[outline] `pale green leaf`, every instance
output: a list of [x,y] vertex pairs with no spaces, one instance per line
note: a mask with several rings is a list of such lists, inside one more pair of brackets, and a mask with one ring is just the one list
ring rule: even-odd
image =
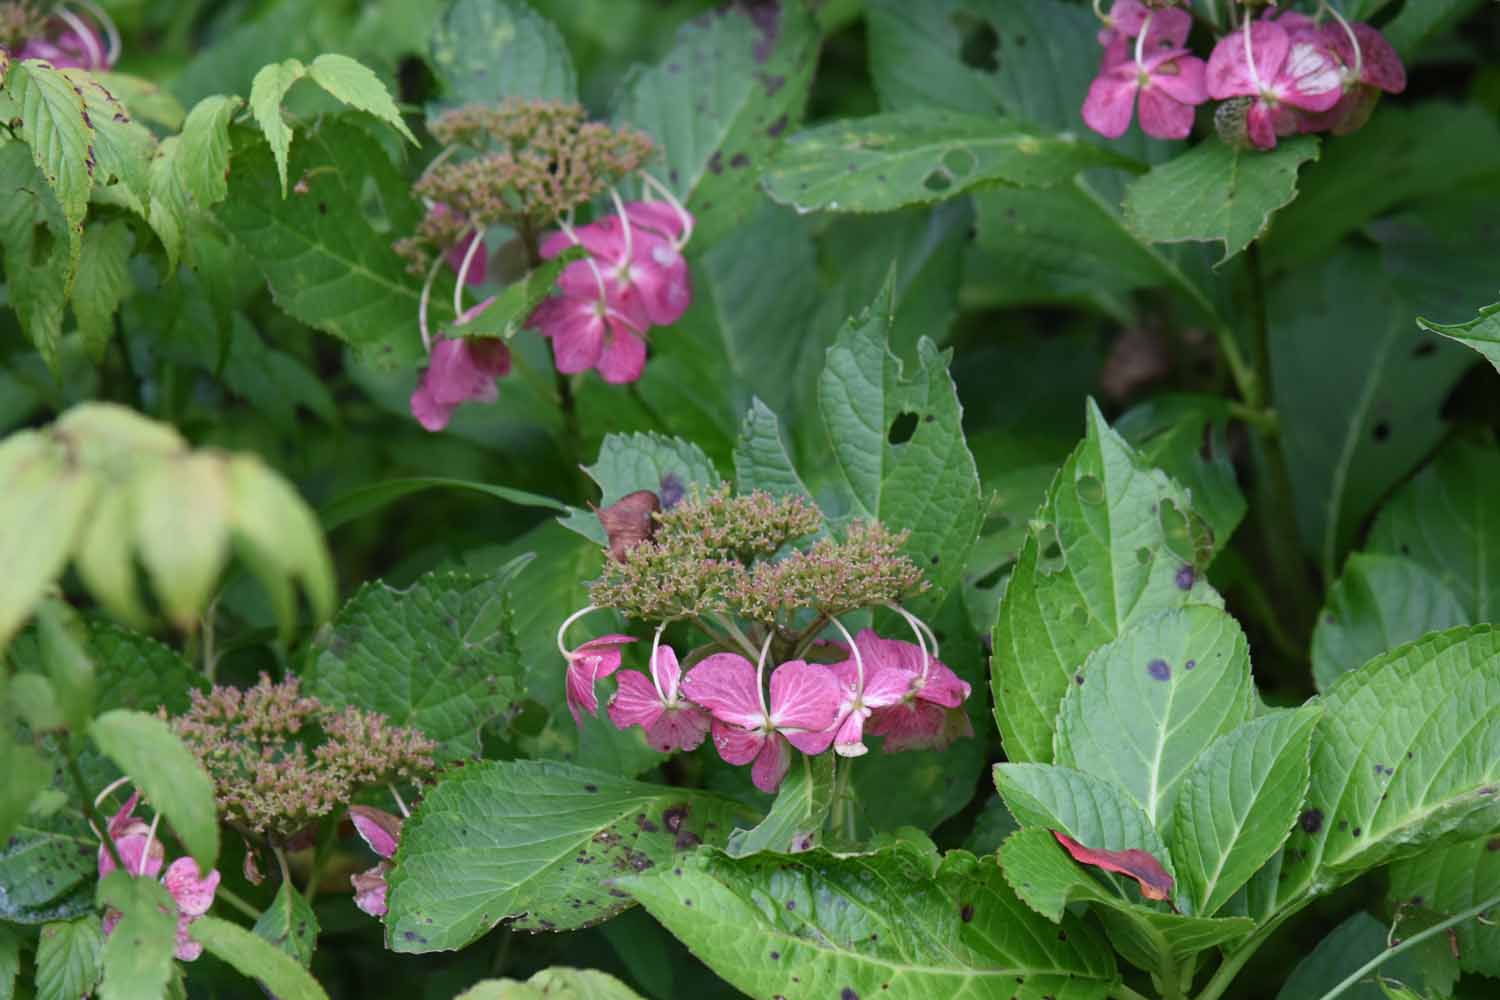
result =
[[234,115],[244,104],[243,98],[231,95],[213,95],[198,102],[188,114],[183,124],[179,138],[180,150],[175,160],[180,182],[196,199],[200,207],[209,209],[225,199],[227,194],[230,157],[229,125]]
[[744,418],[734,452],[736,488],[742,493],[763,490],[777,497],[799,497],[810,500],[811,495],[798,474],[787,451],[777,416],[758,397],[752,399],[751,405]]
[[930,850],[899,844],[871,854],[833,855],[821,850],[795,855],[731,859],[719,851],[703,850],[670,869],[658,868],[621,881],[625,888],[717,974],[751,997],[783,992],[808,997],[877,997],[904,1000],[967,996],[998,1000],[1104,1000],[1117,980],[1113,957],[1098,932],[1074,916],[1065,917],[1061,929],[1038,916],[1017,898],[994,863],[958,851],[941,860]]
[[738,858],[764,852],[795,853],[811,849],[819,844],[824,825],[834,801],[835,754],[827,753],[815,756],[800,755],[780,787],[769,812],[761,822],[749,829],[735,829],[729,837],[725,852],[731,857]]
[[1319,139],[1314,136],[1300,136],[1283,141],[1272,152],[1239,148],[1209,139],[1155,168],[1129,186],[1124,203],[1125,224],[1142,239],[1155,243],[1220,241],[1225,246],[1220,266],[1267,232],[1274,214],[1295,199],[1298,167],[1319,157]]
[[293,132],[282,116],[281,104],[290,88],[307,73],[307,69],[299,60],[292,58],[279,63],[272,63],[265,66],[256,74],[252,82],[249,99],[250,110],[265,136],[276,163],[282,197],[286,197],[288,170],[288,153],[292,142]]
[[1051,761],[1054,725],[1061,702],[1090,652],[1159,612],[1191,604],[1222,604],[1203,576],[1216,542],[1204,521],[1192,510],[1186,490],[1159,471],[1148,468],[1090,403],[1087,412],[1087,435],[1060,470],[1029,531],[1004,596],[993,638],[992,683],[996,715],[1010,760]]
[[432,36],[431,62],[449,100],[455,103],[498,103],[507,98],[545,99],[572,102],[578,100],[576,75],[564,40],[553,24],[526,5],[512,0],[457,0]]
[[1467,322],[1455,324],[1441,324],[1419,317],[1416,322],[1422,329],[1444,336],[1470,347],[1485,357],[1496,369],[1500,371],[1500,302],[1479,308],[1479,317]]
[[272,595],[285,634],[289,633],[295,617],[291,595],[292,583],[299,585],[317,622],[332,616],[338,588],[332,561],[314,512],[292,486],[253,455],[235,455],[228,463],[228,479],[233,498],[233,520],[230,526],[232,540]]
[[[1446,917],[1469,909],[1500,895],[1500,838],[1488,835],[1479,838],[1425,852],[1391,866],[1388,894],[1392,904],[1434,916]],[[1487,919],[1463,921],[1453,929],[1457,940],[1457,961],[1462,970],[1493,978],[1500,977],[1500,929],[1491,913]]]
[[[0,741],[0,773],[6,774],[6,781],[0,784],[0,844],[4,844],[21,823],[34,799],[51,782],[52,768],[34,748],[16,743],[7,733]],[[9,870],[8,858],[0,862]],[[0,890],[0,899],[9,894]],[[7,698],[12,693],[0,691]]]
[[253,928],[253,932],[292,957],[304,968],[309,967],[316,947],[319,925],[316,915],[302,893],[290,881],[283,881],[272,902],[262,913]]
[[150,164],[148,179],[149,196],[148,221],[166,251],[169,271],[175,275],[180,257],[184,252],[189,213],[192,209],[191,194],[183,184],[183,176],[187,171],[188,156],[179,136],[170,136],[160,143],[155,159]]
[[1146,465],[1160,469],[1188,489],[1194,510],[1207,521],[1221,550],[1226,545],[1245,515],[1247,504],[1237,479],[1237,470],[1230,450],[1228,427],[1231,417],[1227,401],[1219,397],[1164,393],[1132,407],[1115,422],[1115,430],[1128,441]]
[[69,921],[49,923],[41,927],[36,956],[36,981],[37,1000],[76,1000],[93,992],[100,976],[100,960],[104,942],[99,918],[93,914]]
[[53,581],[60,576],[98,487],[92,477],[39,433],[22,432],[0,441],[0,482],[7,484],[0,496],[0,524],[13,527],[0,533],[0,594],[0,649],[5,645],[24,622]]
[[120,911],[121,918],[101,950],[102,983],[98,991],[99,1000],[143,1000],[163,997],[172,972],[177,923],[175,903],[162,883],[149,876],[134,877],[122,869],[116,869],[98,885],[98,903]]
[[551,997],[560,1000],[641,1000],[638,994],[614,977],[597,970],[551,967],[538,972],[525,982],[507,979],[482,981],[458,996],[454,1000],[546,1000]]
[[1416,560],[1374,553],[1357,553],[1349,558],[1340,578],[1330,589],[1313,635],[1311,656],[1314,678],[1320,690],[1328,690],[1339,677],[1388,650],[1430,633],[1474,621],[1451,588]]
[[1209,745],[1184,780],[1177,797],[1169,844],[1192,913],[1213,916],[1279,849],[1297,819],[1308,787],[1311,739],[1320,711],[1311,706],[1298,710],[1277,711],[1248,722]]
[[29,59],[13,64],[5,78],[6,91],[19,108],[21,120],[18,136],[31,150],[33,161],[60,204],[66,223],[66,238],[69,248],[66,288],[70,285],[81,247],[82,225],[93,184],[94,156],[92,149],[94,129],[86,113],[85,99],[64,74],[44,61]]
[[144,78],[116,72],[91,71],[90,75],[96,79],[125,105],[131,115],[174,132],[180,130],[186,113],[177,97],[154,82]]
[[120,304],[134,287],[128,267],[133,248],[133,239],[129,226],[121,219],[91,225],[85,230],[77,275],[72,290],[71,304],[87,350],[97,360],[102,358],[114,330],[114,315]]
[[95,163],[91,196],[94,201],[118,205],[146,219],[149,196],[149,168],[157,148],[157,140],[146,127],[130,117],[125,107],[95,74],[79,69],[61,71],[82,93],[90,123],[94,129],[91,148]]
[[631,905],[606,883],[624,873],[671,868],[702,841],[721,842],[746,810],[737,804],[697,791],[644,784],[569,765],[537,761],[475,763],[451,773],[427,794],[403,828],[396,864],[389,877],[388,946],[401,953],[461,949],[503,921],[516,930],[566,930],[597,923]]
[[333,53],[324,53],[315,58],[306,70],[306,75],[321,88],[347,106],[366,112],[391,126],[415,145],[420,144],[407,126],[388,89],[374,72],[356,60],[344,55]]
[[328,1000],[326,993],[317,982],[296,960],[255,934],[227,921],[209,915],[198,918],[190,925],[189,932],[192,939],[202,944],[206,950],[244,975],[260,982],[268,993],[282,1000]]
[[880,212],[955,197],[975,186],[997,182],[1026,187],[1048,187],[1094,165],[1129,166],[1133,162],[1069,135],[1046,135],[1010,119],[981,117],[929,108],[833,122],[801,133],[789,140],[775,157],[763,181],[769,196],[800,211]]
[[137,476],[131,487],[135,514],[134,533],[142,561],[168,616],[182,629],[191,628],[213,594],[229,554],[230,519],[235,511],[226,468],[218,455],[205,453],[185,456],[176,461],[155,463]]
[[90,734],[101,751],[114,761],[165,819],[204,873],[212,868],[218,855],[219,835],[212,784],[206,772],[165,721],[146,713],[116,708],[96,718]]
[[319,637],[309,691],[329,706],[351,705],[384,715],[394,724],[415,727],[439,744],[440,757],[451,759],[478,754],[481,727],[507,710],[520,695],[520,662],[510,622],[511,579],[437,571],[424,575],[403,591],[375,581],[361,588]]
[[1171,829],[1172,808],[1179,784],[1207,746],[1252,717],[1258,700],[1252,680],[1246,638],[1233,618],[1215,607],[1199,605],[1168,611],[1139,623],[1089,655],[1062,701],[1054,744],[1057,763],[1102,778],[1119,787],[1143,810],[1149,822],[1166,837]]

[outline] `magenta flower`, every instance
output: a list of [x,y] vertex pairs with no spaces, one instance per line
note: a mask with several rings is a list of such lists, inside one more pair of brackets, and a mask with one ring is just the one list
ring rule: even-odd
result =
[[790,765],[790,745],[811,755],[826,751],[834,737],[833,727],[843,697],[838,680],[828,668],[796,659],[777,666],[770,679],[770,703],[767,707],[756,666],[742,656],[730,653],[718,653],[707,658],[693,668],[681,684],[686,697],[712,713],[714,744],[724,761],[738,766],[753,761],[752,780],[758,789],[770,793],[778,788]]
[[349,806],[349,817],[357,833],[381,859],[375,867],[351,876],[356,906],[365,913],[378,918],[387,914],[387,875],[391,867],[390,860],[396,851],[403,822],[402,818],[376,808],[360,805]]
[[552,342],[555,364],[559,373],[572,374],[596,368],[607,383],[620,384],[639,380],[644,368],[647,347],[642,336],[648,324],[643,316],[626,314],[624,301],[599,284],[590,296],[568,294],[567,290],[580,288],[585,282],[595,282],[590,261],[574,261],[565,270],[560,284],[564,289],[564,295],[544,300],[533,313],[529,323]]
[[634,670],[617,674],[618,687],[608,706],[609,719],[621,730],[636,724],[644,728],[649,745],[660,752],[695,749],[702,743],[712,720],[702,709],[683,698],[679,684],[681,673],[676,653],[669,646],[661,645],[657,649],[651,665],[651,677]]
[[1132,15],[1126,23],[1135,25],[1136,34],[1133,53],[1123,34],[1110,41],[1098,75],[1091,84],[1081,112],[1087,126],[1109,138],[1119,138],[1129,128],[1139,96],[1141,130],[1156,138],[1181,139],[1191,132],[1195,107],[1209,99],[1204,86],[1204,62],[1181,47],[1191,26],[1191,16],[1176,7],[1148,12],[1138,24]]
[[[178,920],[175,951],[176,958],[191,962],[202,954],[203,947],[188,936],[188,929],[192,922],[208,912],[220,880],[220,874],[216,869],[201,877],[196,863],[191,857],[182,857],[172,862],[160,879],[176,904]],[[164,849],[154,835],[154,824],[150,827],[132,814],[139,797],[138,793],[133,795],[111,821],[108,832],[128,872],[138,877],[155,877],[162,872]],[[99,854],[99,876],[101,881],[117,867],[102,843]],[[111,909],[105,913],[102,923],[103,933],[107,936],[113,932],[122,917],[119,911]]]
[[1191,29],[1193,16],[1185,9],[1178,6],[1152,10],[1139,0],[1116,0],[1104,20],[1104,25],[1098,36],[1099,43],[1107,48],[1120,41],[1136,39],[1149,24],[1147,48],[1159,44],[1169,48],[1182,48]]
[[1230,33],[1218,42],[1208,61],[1205,84],[1209,96],[1217,100],[1243,96],[1255,98],[1246,116],[1247,137],[1258,148],[1275,148],[1278,136],[1289,134],[1299,127],[1301,114],[1328,112],[1344,96],[1342,74],[1320,36],[1301,29],[1290,31],[1277,21],[1246,21],[1244,29]]
[[[509,372],[511,363],[509,349],[505,342],[497,338],[438,339],[432,348],[428,365],[410,399],[410,408],[414,417],[429,431],[440,431],[446,427],[455,409],[465,401],[492,402],[499,396],[494,379]],[[491,302],[492,298],[469,310],[462,319],[471,319]]]
[[862,660],[856,662],[851,651],[843,647],[849,658],[830,666],[842,688],[842,699],[834,725],[835,733],[833,744],[836,753],[848,757],[860,756],[869,751],[863,742],[864,726],[874,711],[896,705],[905,698],[910,687],[910,678],[905,670],[894,669],[886,662],[872,658],[869,653],[878,638],[872,630],[864,629],[854,638]]
[[929,656],[917,645],[896,640],[883,639],[867,628],[855,638],[867,672],[882,677],[882,691],[897,691],[893,701],[872,710],[865,728],[869,734],[884,736],[883,749],[888,752],[922,749],[944,749],[959,737],[972,735],[972,726],[962,706],[971,692],[970,686],[939,660]]
[[[128,871],[139,873],[149,871],[153,876],[160,871],[164,863],[164,848],[160,841],[154,838],[147,823],[134,815],[134,810],[139,801],[139,792],[134,792],[109,823],[108,834]],[[101,880],[117,867],[102,841],[97,854],[97,866]],[[145,856],[148,852],[152,855],[148,860]]]
[[597,680],[614,674],[620,666],[622,658],[621,646],[637,641],[632,636],[612,634],[589,640],[566,654],[568,661],[565,682],[566,701],[576,724],[582,725],[582,714],[586,712],[591,715],[597,715],[598,701],[594,686]]
[[115,27],[104,12],[92,4],[87,5],[91,17],[73,9],[67,4],[58,4],[48,22],[46,36],[29,38],[16,54],[17,59],[44,59],[59,69],[78,68],[90,71],[110,70],[120,56],[120,39]]
[[[1340,136],[1355,131],[1367,121],[1382,92],[1401,93],[1406,88],[1406,72],[1398,54],[1379,31],[1361,22],[1347,26],[1337,21],[1310,27],[1305,30],[1315,33],[1333,59],[1339,73],[1343,96],[1328,112],[1305,114],[1298,128],[1304,132],[1329,131]],[[1285,15],[1277,21],[1285,25],[1287,19]]]

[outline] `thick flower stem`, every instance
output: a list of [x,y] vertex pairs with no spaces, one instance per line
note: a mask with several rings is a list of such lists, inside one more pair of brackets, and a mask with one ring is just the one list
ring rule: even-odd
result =
[[227,904],[232,908],[253,921],[259,921],[263,914],[252,905],[221,884],[215,891],[215,901]]

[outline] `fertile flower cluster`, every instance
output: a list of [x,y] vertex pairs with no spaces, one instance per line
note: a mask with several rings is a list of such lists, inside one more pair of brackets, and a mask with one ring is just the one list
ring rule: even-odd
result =
[[[944,747],[972,730],[963,706],[971,687],[938,659],[938,643],[931,629],[897,603],[923,586],[919,569],[898,550],[903,540],[876,523],[852,525],[842,542],[828,535],[799,550],[789,543],[826,529],[815,506],[797,497],[775,498],[760,491],[735,498],[724,488],[706,497],[695,493],[666,512],[651,514],[655,528],[609,563],[590,593],[595,603],[570,616],[559,631],[559,647],[567,662],[566,693],[575,721],[598,711],[597,680],[614,675],[618,681],[606,715],[617,728],[641,727],[650,746],[662,752],[695,750],[711,732],[720,758],[733,765],[750,764],[755,787],[773,793],[789,770],[792,750],[855,757],[866,753],[865,733],[883,736],[885,752]],[[658,623],[644,671],[620,670],[631,636],[611,633],[569,648],[564,639],[572,623],[603,606]],[[869,628],[852,637],[837,616],[872,605],[888,608],[907,621],[916,643],[881,638]],[[690,620],[712,640],[683,658],[661,638],[672,620]],[[808,656],[821,646],[838,662],[816,662]],[[830,627],[843,641],[819,638]]]
[[1223,101],[1215,116],[1216,128],[1227,143],[1274,149],[1280,136],[1327,131],[1343,135],[1360,127],[1368,118],[1381,92],[1400,93],[1405,87],[1405,70],[1396,52],[1378,31],[1363,23],[1350,24],[1324,0],[1319,0],[1319,16],[1269,9],[1258,19],[1246,12],[1240,25],[1218,40],[1206,63],[1185,48],[1192,25],[1192,14],[1168,0],[1116,0],[1107,15],[1099,12],[1106,26],[1099,36],[1105,52],[1098,76],[1091,85],[1082,110],[1088,127],[1112,139],[1128,130],[1138,99],[1142,131],[1159,138],[1182,139],[1191,132],[1195,107],[1211,99]]
[[120,37],[111,19],[96,4],[86,1],[56,4],[49,13],[42,13],[28,0],[0,4],[0,47],[18,59],[44,59],[58,69],[77,68],[93,71],[108,70],[115,66],[121,51]]
[[[189,937],[188,929],[192,922],[207,912],[213,901],[221,875],[214,869],[201,877],[196,861],[189,857],[177,858],[162,872],[165,861],[165,850],[161,841],[156,837],[159,815],[148,824],[133,814],[141,796],[137,792],[132,794],[110,821],[107,832],[99,835],[101,843],[97,855],[98,878],[101,882],[118,867],[115,860],[117,855],[122,866],[133,876],[159,878],[177,906],[176,957],[187,962],[201,956],[203,946]],[[103,918],[102,927],[105,937],[113,932],[123,916],[111,908]],[[110,794],[129,779],[121,779],[102,791],[95,801],[96,807]],[[112,855],[108,842],[112,842],[114,850]]]
[[434,743],[415,730],[391,725],[384,716],[349,707],[335,713],[317,699],[302,695],[295,675],[275,684],[263,674],[257,686],[246,690],[217,686],[207,695],[194,690],[192,708],[172,721],[175,730],[211,776],[222,821],[246,834],[261,835],[277,846],[288,842],[312,822],[345,804],[360,788],[419,779],[432,771]]
[[[442,430],[459,403],[496,399],[495,379],[510,370],[509,348],[498,338],[461,339],[461,333],[497,300],[493,295],[465,308],[463,290],[489,277],[485,234],[490,227],[503,227],[517,236],[533,268],[576,247],[582,252],[562,268],[555,295],[540,303],[528,322],[552,342],[556,370],[567,375],[594,369],[609,383],[638,380],[645,365],[647,330],[677,322],[691,301],[691,283],[682,250],[691,235],[694,220],[665,186],[641,169],[653,147],[644,133],[588,121],[582,106],[561,102],[509,99],[497,106],[470,105],[447,112],[434,121],[432,132],[446,147],[412,188],[428,208],[415,234],[394,244],[414,273],[426,274],[419,307],[419,329],[431,359],[411,400],[412,413],[427,430]],[[454,272],[455,339],[434,338],[427,320],[431,289],[445,260]],[[635,176],[664,200],[624,202],[614,185]],[[575,212],[607,192],[614,211],[586,225],[575,225]]]

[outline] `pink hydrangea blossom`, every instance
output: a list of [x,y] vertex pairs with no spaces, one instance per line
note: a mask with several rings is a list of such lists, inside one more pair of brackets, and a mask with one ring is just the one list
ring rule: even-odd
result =
[[567,704],[576,724],[581,726],[583,714],[597,715],[598,705],[594,682],[617,672],[622,660],[621,646],[637,641],[632,636],[612,634],[589,640],[567,653],[568,663],[565,680],[565,692]]
[[1099,74],[1091,84],[1082,109],[1083,120],[1093,130],[1109,138],[1118,138],[1128,129],[1139,97],[1140,122],[1143,131],[1152,136],[1165,139],[1182,139],[1191,132],[1195,107],[1208,99],[1204,86],[1204,62],[1181,48],[1166,48],[1149,51],[1139,45],[1134,58],[1112,62],[1108,54]]
[[812,755],[826,751],[834,739],[833,725],[843,698],[839,682],[827,667],[798,660],[787,661],[776,668],[770,679],[770,703],[767,707],[756,666],[738,654],[720,653],[708,657],[690,671],[681,686],[689,699],[711,712],[714,744],[723,760],[736,766],[753,762],[752,779],[757,788],[768,793],[777,790],[790,765],[790,746]]
[[357,833],[381,860],[372,868],[351,876],[351,883],[355,891],[355,903],[358,908],[371,916],[382,917],[387,914],[387,876],[391,867],[390,860],[397,850],[403,819],[383,810],[361,805],[354,805],[349,807],[349,817]]
[[[187,962],[201,956],[204,947],[189,937],[188,930],[192,922],[208,912],[220,880],[220,872],[212,870],[202,877],[196,862],[191,857],[181,857],[172,862],[161,876],[161,881],[176,905],[178,919],[175,950],[176,957]],[[129,873],[138,877],[158,877],[165,860],[163,846],[155,837],[153,828],[134,816],[134,809],[139,800],[138,793],[132,795],[125,805],[111,820],[108,833]],[[102,843],[99,853],[99,877],[101,881],[118,867]],[[122,917],[121,912],[111,909],[105,913],[102,923],[103,933],[107,936],[114,931]]]
[[843,695],[834,724],[835,734],[833,744],[836,753],[849,757],[859,756],[869,751],[863,742],[865,724],[874,711],[896,705],[908,694],[910,679],[904,670],[894,669],[887,662],[873,658],[867,654],[879,640],[873,631],[865,628],[855,638],[862,659],[857,663],[850,651],[845,647],[848,658],[830,666],[841,686]]
[[100,9],[92,4],[87,5],[92,17],[66,4],[58,4],[48,21],[46,35],[28,39],[15,55],[17,59],[44,59],[58,69],[76,68],[92,71],[110,70],[121,55],[119,37],[114,26]]
[[1210,98],[1221,99],[1245,96],[1254,99],[1247,113],[1246,127],[1249,140],[1259,148],[1275,148],[1277,137],[1298,130],[1302,114],[1328,112],[1344,97],[1343,78],[1333,56],[1320,35],[1307,31],[1300,22],[1290,21],[1291,31],[1280,20],[1247,20],[1243,29],[1232,32],[1219,41],[1208,61],[1205,84]]
[[[530,323],[552,342],[555,364],[559,372],[570,375],[596,368],[607,383],[620,384],[639,380],[644,368],[647,347],[642,335],[648,326],[643,315],[626,313],[624,302],[606,285],[589,296],[568,294],[544,300],[534,311]],[[564,288],[576,288],[593,279],[588,261],[576,261],[566,267],[561,283]],[[585,272],[569,274],[576,268],[584,268]]]
[[[455,409],[464,402],[493,402],[498,396],[495,379],[508,373],[511,365],[510,352],[505,342],[497,338],[437,339],[432,348],[428,365],[410,399],[410,408],[414,417],[429,431],[440,431],[446,427]],[[489,299],[467,312],[469,319],[493,300]]]
[[1104,20],[1104,25],[1098,36],[1099,43],[1108,48],[1119,42],[1136,39],[1149,24],[1147,48],[1160,44],[1168,48],[1182,47],[1191,30],[1192,17],[1189,11],[1181,7],[1151,8],[1140,0],[1115,0]]
[[656,650],[651,667],[651,678],[637,671],[625,671],[617,674],[618,688],[609,705],[608,715],[617,728],[625,729],[633,725],[642,726],[651,747],[661,752],[695,749],[702,743],[710,727],[710,715],[683,697],[680,688],[681,671],[675,650],[662,644]]
[[882,676],[882,689],[899,691],[893,703],[873,709],[865,727],[867,733],[884,737],[883,749],[888,752],[922,749],[944,749],[959,737],[973,735],[972,726],[962,706],[971,693],[971,687],[943,663],[912,643],[881,638],[869,630],[864,630],[855,638],[867,670]]
[[[1338,70],[1342,88],[1342,98],[1327,112],[1303,114],[1299,123],[1299,132],[1327,131],[1340,135],[1355,131],[1367,121],[1382,92],[1402,93],[1407,85],[1405,68],[1394,48],[1379,31],[1364,23],[1348,25],[1335,21],[1316,26],[1308,23],[1300,32],[1293,30],[1293,38],[1305,33],[1323,44]],[[1288,18],[1284,15],[1277,21],[1285,26]]]

